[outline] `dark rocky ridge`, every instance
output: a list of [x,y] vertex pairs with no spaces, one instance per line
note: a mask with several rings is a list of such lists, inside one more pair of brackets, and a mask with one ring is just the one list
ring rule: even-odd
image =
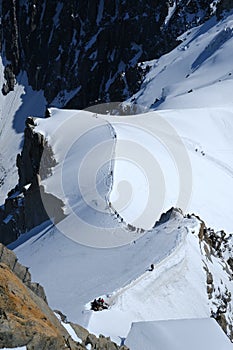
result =
[[211,312],[211,316],[215,319],[226,334],[233,343],[233,328],[232,305],[232,297],[231,292],[224,283],[224,281],[219,281],[216,277],[212,269],[213,265],[213,259],[217,259],[221,267],[224,271],[229,281],[232,283],[233,277],[232,254],[233,250],[232,246],[233,238],[233,234],[226,234],[223,230],[215,232],[212,228],[207,228],[204,222],[198,218],[201,222],[200,230],[198,235],[199,239],[201,254],[202,252],[204,266],[203,267],[206,273],[207,292],[209,300],[209,304]]
[[[51,175],[52,169],[56,164],[51,148],[43,136],[38,133],[34,132],[34,123],[33,118],[29,117],[26,121],[26,127],[24,133],[24,144],[21,154],[17,155],[16,165],[18,169],[19,179],[18,183],[15,188],[9,192],[4,204],[0,209],[0,242],[6,245],[16,240],[21,234],[50,219],[53,218],[55,223],[63,219],[65,216],[63,212],[63,202],[51,194],[46,193],[43,186],[40,184],[40,180],[45,178]],[[46,202],[46,208],[43,206]]]
[[[186,30],[204,22],[214,14],[210,1],[206,0],[155,1],[149,0],[138,1],[126,0],[121,1],[117,0],[110,1],[98,0],[87,1],[43,0],[1,0],[2,21],[0,25],[2,54],[12,66],[13,73],[17,75],[22,70],[26,70],[29,80],[29,84],[36,90],[43,89],[48,103],[60,107],[66,106],[72,108],[84,108],[97,103],[124,100],[139,89],[144,73],[138,62],[154,59],[171,50],[178,44],[177,37]],[[220,0],[217,6],[217,13],[219,18],[224,11],[233,8],[232,1]],[[166,21],[168,10],[176,2],[177,6],[170,20]],[[9,91],[5,85],[4,92]]]

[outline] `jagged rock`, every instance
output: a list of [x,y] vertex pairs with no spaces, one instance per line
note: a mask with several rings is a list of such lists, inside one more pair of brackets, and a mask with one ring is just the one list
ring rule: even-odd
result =
[[[38,2],[29,2],[25,0],[19,1],[3,1],[0,28],[3,53],[12,65],[13,71],[16,75],[22,70],[26,71],[28,76],[30,85],[37,90],[43,89],[46,98],[49,104],[79,108],[85,108],[94,104],[111,101],[121,101],[138,91],[145,73],[138,63],[157,58],[171,50],[180,42],[176,38],[188,29],[201,24],[214,15],[212,3],[207,0],[182,1],[176,2],[176,9],[168,22],[167,18],[169,7],[174,5],[175,0],[161,2],[149,0],[135,2],[134,0],[122,1],[117,0],[109,2],[103,0],[83,1],[63,1],[45,0]],[[233,8],[231,0],[219,0],[217,6],[218,17],[224,11]],[[67,92],[75,92],[68,97]],[[6,86],[3,91],[8,91]]]
[[4,70],[4,77],[6,81],[7,82],[3,84],[2,91],[3,95],[7,95],[9,92],[14,90],[15,82],[15,76],[13,72],[13,68],[12,65],[7,65]]
[[38,296],[42,299],[47,303],[46,296],[43,288],[40,284],[31,282],[31,275],[28,267],[26,267],[20,264],[14,252],[8,249],[2,244],[0,242],[0,262],[3,263],[10,268],[13,273],[29,288]]
[[86,337],[85,345],[91,344],[90,345],[94,348],[98,347],[97,346],[98,339],[95,335],[91,334],[88,334],[87,339]]
[[[43,287],[37,283],[31,282],[31,276],[27,267],[23,266],[19,263],[15,254],[0,243],[0,347],[17,347],[26,345],[28,350],[61,350],[65,349],[76,350],[86,350],[85,345],[91,344],[92,348],[98,350],[127,350],[127,347],[116,345],[109,337],[99,336],[99,338],[91,334],[81,326],[70,323],[77,335],[82,340],[82,344],[74,341],[61,324],[46,302],[46,298]],[[59,311],[55,311],[62,316],[64,322],[66,322],[66,317]]]
[[216,232],[212,228],[207,228],[204,222],[199,218],[200,224],[199,235],[198,233],[200,247],[203,257],[204,266],[203,267],[206,273],[207,291],[211,311],[211,315],[219,324],[225,333],[227,334],[231,341],[233,341],[233,330],[232,323],[233,325],[232,310],[232,298],[231,293],[228,289],[226,284],[221,280],[219,283],[219,279],[215,280],[215,276],[211,271],[212,264],[214,259],[218,261],[221,267],[225,272],[228,280],[232,281],[233,277],[232,270],[230,265],[232,252],[232,234],[226,234],[223,230]]
[[101,350],[127,350],[129,349],[125,346],[119,346],[113,342],[112,342],[110,338],[99,334],[99,338],[94,335],[89,333],[86,329],[79,325],[72,323],[70,323],[78,337],[80,338],[85,346],[89,344],[91,345],[92,349]]
[[0,318],[0,347],[15,347],[27,345],[27,349],[35,350],[48,349],[54,350],[57,349],[65,349],[65,344],[64,337],[68,337],[67,333],[60,324],[45,302],[26,287],[22,282],[10,269],[7,265],[0,263],[0,292],[1,296],[0,301],[0,309],[3,310],[2,315],[5,316]]
[[85,343],[86,341],[89,334],[89,333],[86,329],[79,325],[72,323],[70,323],[78,337],[82,340],[85,345]]
[[169,209],[166,213],[161,214],[161,215],[158,221],[155,223],[154,227],[158,227],[159,226],[162,224],[163,224],[172,218],[177,216],[177,213],[179,213],[183,215],[182,210],[177,208],[171,207],[173,208]]
[[85,345],[86,345],[90,344],[92,347],[92,349],[101,350],[130,350],[125,346],[118,346],[116,343],[112,342],[110,338],[109,337],[105,337],[102,335],[100,335],[98,339],[94,334],[88,334],[86,339],[85,341]]
[[12,270],[13,270],[16,264],[18,259],[17,258],[14,252],[11,251],[7,249],[4,245],[0,243],[0,261],[4,263]]
[[35,124],[35,118],[28,117],[25,123],[24,142],[21,154],[17,154],[16,164],[18,169],[19,181],[17,186],[8,193],[8,197],[5,201],[4,205],[0,210],[0,242],[7,245],[14,241],[23,233],[48,220],[53,218],[55,223],[61,221],[65,216],[63,210],[63,202],[51,194],[45,193],[44,188],[40,183],[41,179],[45,179],[52,174],[52,169],[56,164],[51,147],[41,134],[34,132]]

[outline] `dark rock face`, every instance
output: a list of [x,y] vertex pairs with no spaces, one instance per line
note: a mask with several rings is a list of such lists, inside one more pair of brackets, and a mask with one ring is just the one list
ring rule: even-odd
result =
[[6,82],[3,84],[2,91],[3,95],[7,95],[9,92],[14,90],[15,80],[15,76],[13,72],[13,69],[11,65],[7,65],[4,70],[4,77]]
[[[85,1],[44,0],[40,1],[34,0],[2,0],[2,21],[0,27],[2,42],[2,52],[11,63],[13,68],[13,72],[17,75],[20,70],[26,70],[30,84],[35,90],[43,89],[48,103],[55,106],[75,108],[84,108],[97,103],[124,100],[139,89],[144,73],[142,69],[138,63],[156,58],[169,51],[178,44],[177,36],[192,27],[202,23],[214,14],[209,0],[151,1],[153,0],[127,1],[114,0],[110,1],[99,0]],[[232,1],[221,0],[218,5],[218,14],[233,7]],[[167,18],[169,7],[176,5],[171,18]],[[4,91],[8,92],[5,86]]]
[[[18,154],[16,162],[18,169],[19,177],[19,181],[15,188],[8,193],[8,197],[5,201],[4,205],[0,208],[0,242],[7,245],[16,240],[20,235],[53,217],[55,223],[63,219],[65,216],[63,212],[63,202],[51,194],[47,194],[39,181],[51,175],[52,169],[56,164],[51,148],[43,136],[34,132],[34,120],[30,116],[26,121],[26,126],[24,134],[24,143],[22,153]],[[46,208],[43,206],[46,202]]]
[[220,1],[217,5],[217,7],[216,14],[218,19],[221,19],[223,17],[224,13],[228,12],[229,11],[233,8],[233,1],[231,0],[224,0]]
[[82,341],[82,344],[84,344],[86,349],[86,345],[91,345],[91,349],[104,350],[129,350],[128,347],[124,346],[125,345],[119,346],[114,342],[113,343],[109,337],[104,337],[103,335],[99,335],[99,338],[94,335],[89,333],[86,329],[79,325],[72,323],[70,323],[72,327],[77,335]]
[[172,207],[171,209],[170,209],[166,212],[161,214],[160,218],[159,219],[155,224],[154,227],[157,227],[165,223],[171,219],[177,216],[177,213],[181,213],[179,214],[183,215],[182,210],[177,208]]
[[229,338],[233,342],[233,329],[232,322],[233,324],[232,313],[232,295],[226,284],[221,280],[219,281],[211,269],[214,259],[220,262],[221,267],[224,271],[231,284],[233,279],[232,258],[232,246],[233,238],[232,234],[227,234],[223,231],[216,232],[212,229],[206,227],[202,220],[198,237],[199,235],[200,248],[202,253],[205,257],[204,264],[204,269],[206,273],[207,292],[209,300],[211,315],[218,323]]
[[52,150],[48,143],[41,134],[33,132],[35,126],[33,117],[28,117],[26,121],[26,126],[24,132],[24,144],[23,148],[22,153],[17,155],[16,165],[17,165],[19,177],[19,190],[21,191],[23,187],[28,184],[33,182],[38,174],[42,180],[51,175],[51,168],[55,166],[56,162],[53,156]]

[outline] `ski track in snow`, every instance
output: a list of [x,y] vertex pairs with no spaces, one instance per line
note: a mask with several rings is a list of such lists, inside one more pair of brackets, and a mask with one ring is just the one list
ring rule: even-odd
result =
[[[192,151],[192,152],[204,157],[208,160],[216,165],[221,169],[228,175],[232,178],[233,178],[233,169],[226,163],[212,156],[207,153],[206,152],[200,144],[190,139],[183,137],[182,137],[188,149]],[[194,150],[197,149],[197,151]],[[204,152],[204,154],[201,153]]]

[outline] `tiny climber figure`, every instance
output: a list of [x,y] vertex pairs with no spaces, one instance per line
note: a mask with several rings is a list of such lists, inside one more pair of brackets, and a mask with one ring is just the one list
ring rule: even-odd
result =
[[151,264],[149,271],[152,272],[154,269],[154,264]]

